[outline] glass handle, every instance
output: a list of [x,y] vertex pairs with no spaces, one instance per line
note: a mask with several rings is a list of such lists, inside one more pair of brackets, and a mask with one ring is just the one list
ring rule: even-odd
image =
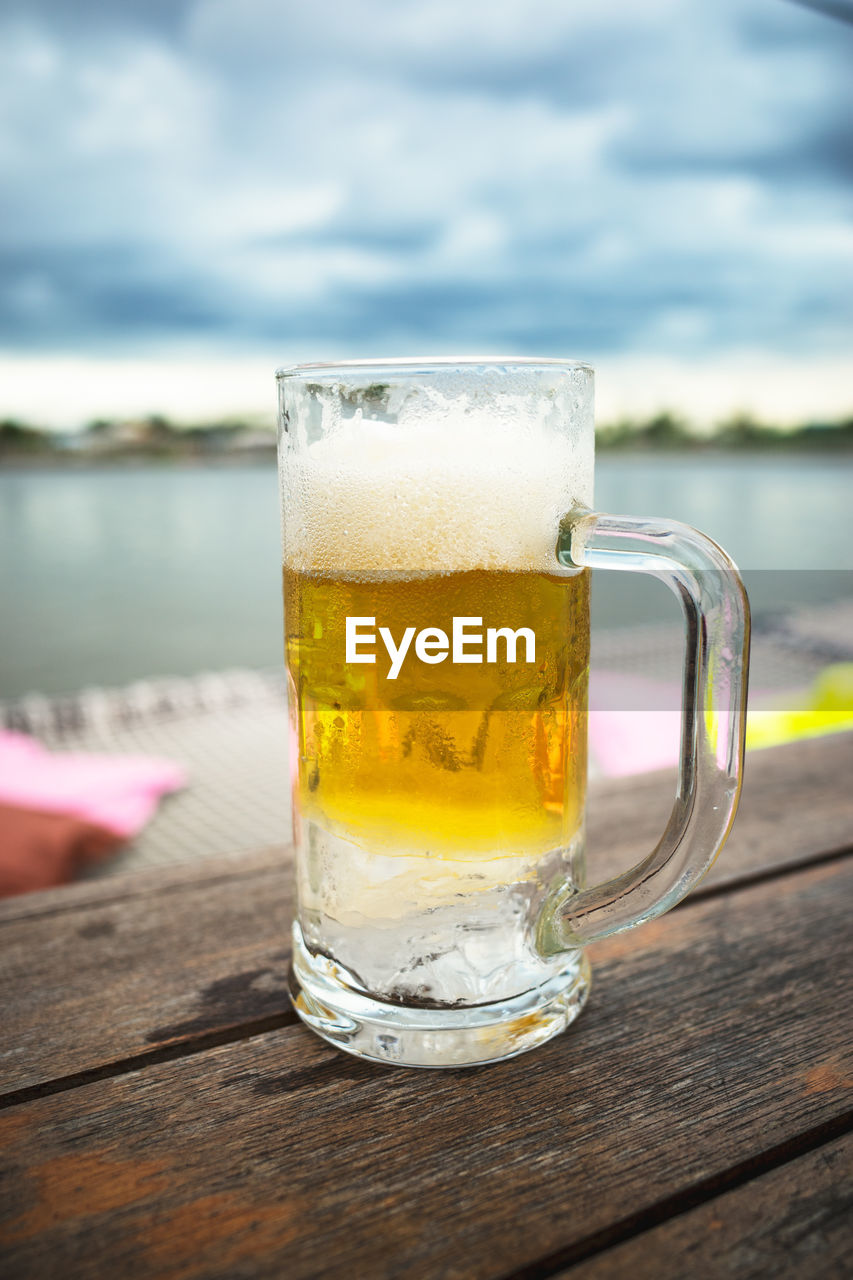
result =
[[681,601],[686,624],[679,773],[674,804],[665,832],[652,852],[632,869],[603,884],[580,890],[567,885],[547,904],[540,921],[539,944],[547,955],[591,942],[656,917],[678,903],[707,871],[725,843],[736,813],[742,778],[750,624],[748,598],[735,564],[717,544],[689,526],[665,520],[614,516],[576,509],[562,521],[556,557],[564,569],[601,568],[648,573],[665,582]]

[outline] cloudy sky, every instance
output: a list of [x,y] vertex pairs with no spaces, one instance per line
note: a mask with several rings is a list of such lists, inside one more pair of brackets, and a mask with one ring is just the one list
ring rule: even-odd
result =
[[301,359],[459,351],[581,356],[600,365],[599,396],[605,416],[668,404],[702,418],[740,406],[785,417],[853,410],[849,359],[853,334],[853,28],[848,0],[827,0],[823,12],[785,0],[345,0],[4,0],[0,13],[0,272],[0,412],[67,424],[98,413],[162,410],[179,416],[268,407],[272,366]]

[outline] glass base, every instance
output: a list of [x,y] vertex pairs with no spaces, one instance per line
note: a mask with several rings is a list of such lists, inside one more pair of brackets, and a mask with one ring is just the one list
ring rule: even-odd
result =
[[300,928],[295,923],[293,958],[289,979],[292,1005],[303,1022],[332,1044],[356,1056],[384,1064],[428,1068],[473,1066],[494,1062],[524,1053],[567,1029],[586,1004],[590,985],[590,966],[583,951],[567,952],[565,967],[541,986],[504,1001],[467,1007],[429,1008],[386,1002],[363,994],[348,971],[329,958],[309,952],[304,944]]

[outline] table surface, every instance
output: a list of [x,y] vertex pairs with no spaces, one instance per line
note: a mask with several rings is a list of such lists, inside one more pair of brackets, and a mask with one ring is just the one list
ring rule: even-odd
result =
[[[0,1047],[0,1269],[5,1277],[347,1277],[545,1278],[817,1277],[846,1275],[850,1254],[853,1054],[849,890],[853,873],[853,734],[750,755],[740,815],[725,852],[694,894],[666,917],[592,947],[593,991],[588,1008],[567,1034],[520,1058],[490,1067],[429,1073],[373,1066],[332,1049],[297,1022],[285,995],[289,890],[286,849],[264,850],[217,863],[108,879],[0,903],[0,970],[4,1011]],[[598,785],[590,798],[590,868],[597,879],[625,866],[653,842],[668,811],[672,778],[659,776]]]

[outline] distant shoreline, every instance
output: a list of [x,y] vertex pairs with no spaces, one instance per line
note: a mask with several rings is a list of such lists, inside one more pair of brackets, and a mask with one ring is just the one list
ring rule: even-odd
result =
[[[155,454],[115,454],[106,456],[41,454],[0,455],[0,472],[34,472],[47,473],[89,471],[132,471],[137,469],[186,470],[266,469],[276,465],[276,451],[272,449],[248,454],[236,454],[181,456],[159,456]],[[596,444],[596,455],[617,458],[650,458],[697,459],[718,458],[735,459],[778,458],[821,459],[853,457],[853,444],[845,442],[836,446],[798,444],[748,447],[716,444],[679,446],[619,445]]]
[[102,456],[79,454],[40,454],[0,455],[0,471],[29,471],[132,470],[143,467],[156,468],[164,470],[223,469],[238,467],[267,467],[275,464],[276,454],[274,446],[269,452],[242,454],[171,456],[161,456],[154,454],[115,454]]
[[[268,426],[259,426],[243,419],[180,427],[159,415],[137,420],[106,420],[95,422],[76,433],[52,433],[21,421],[0,420],[0,468],[49,469],[154,466],[261,466],[274,461],[276,450],[275,432]],[[596,450],[601,454],[632,456],[782,456],[848,456],[853,454],[853,416],[837,422],[806,422],[792,428],[782,428],[741,415],[719,424],[712,433],[701,433],[686,420],[669,412],[641,421],[630,419],[600,424],[596,429]]]

